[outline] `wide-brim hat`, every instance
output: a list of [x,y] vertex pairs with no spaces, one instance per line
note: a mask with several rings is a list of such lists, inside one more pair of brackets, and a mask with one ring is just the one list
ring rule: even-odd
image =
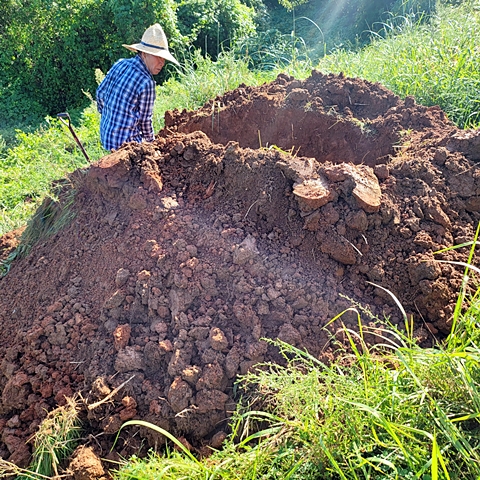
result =
[[143,52],[166,59],[178,65],[180,64],[169,51],[167,38],[161,26],[157,23],[148,28],[143,35],[140,43],[129,45],[123,44],[124,47],[135,52]]

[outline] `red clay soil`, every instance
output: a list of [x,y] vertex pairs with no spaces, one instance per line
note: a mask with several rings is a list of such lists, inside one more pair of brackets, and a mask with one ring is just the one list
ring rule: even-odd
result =
[[[103,459],[141,453],[162,443],[162,438],[145,429],[136,435],[126,429],[113,454],[109,454],[116,432],[125,420],[140,419],[155,423],[198,448],[218,443],[227,431],[229,413],[234,407],[234,379],[260,361],[280,361],[277,350],[261,338],[279,338],[320,357],[330,337],[323,325],[356,302],[381,318],[387,315],[394,324],[402,323],[402,314],[389,294],[372,284],[391,290],[415,320],[419,339],[426,341],[448,333],[463,269],[437,260],[466,261],[468,248],[434,255],[435,251],[471,240],[480,218],[480,132],[457,129],[439,108],[418,106],[412,97],[403,101],[379,84],[315,72],[303,82],[284,75],[258,88],[242,86],[192,112],[167,112],[166,125],[153,144],[128,144],[84,170],[75,172],[55,211],[67,210],[76,214],[61,230],[36,244],[27,257],[13,261],[9,274],[0,280],[0,320],[3,332],[0,342],[0,457],[24,466],[28,462],[32,443],[26,442],[49,411],[65,402],[64,397],[80,392],[88,405],[101,400],[126,381],[110,401],[82,413],[85,445]],[[355,327],[356,316],[351,311],[341,318],[348,327]],[[41,210],[51,213],[53,205],[45,203]]]

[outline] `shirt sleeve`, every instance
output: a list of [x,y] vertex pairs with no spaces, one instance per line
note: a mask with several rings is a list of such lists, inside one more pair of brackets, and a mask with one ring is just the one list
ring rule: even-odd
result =
[[105,85],[108,80],[106,76],[98,87],[96,93],[97,111],[101,114],[103,109],[104,103],[104,93]]
[[138,126],[141,132],[143,141],[151,142],[154,140],[153,117],[153,110],[155,98],[155,85],[153,82],[149,82],[141,92],[138,101]]

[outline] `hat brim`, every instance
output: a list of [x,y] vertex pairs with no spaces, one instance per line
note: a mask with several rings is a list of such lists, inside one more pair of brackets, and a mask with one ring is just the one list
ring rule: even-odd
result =
[[168,50],[161,50],[151,47],[146,46],[140,43],[129,45],[123,44],[122,46],[133,52],[142,52],[146,53],[163,58],[177,65],[181,65],[179,63]]

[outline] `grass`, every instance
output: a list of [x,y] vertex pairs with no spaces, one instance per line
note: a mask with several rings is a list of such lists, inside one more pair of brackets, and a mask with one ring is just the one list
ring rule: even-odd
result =
[[27,224],[21,235],[19,244],[17,248],[13,250],[7,258],[0,261],[0,278],[6,275],[10,269],[12,263],[15,259],[23,257],[27,255],[32,247],[38,242],[56,233],[71,222],[76,213],[72,210],[76,192],[67,179],[56,181],[49,194],[38,207],[33,215],[28,219]]

